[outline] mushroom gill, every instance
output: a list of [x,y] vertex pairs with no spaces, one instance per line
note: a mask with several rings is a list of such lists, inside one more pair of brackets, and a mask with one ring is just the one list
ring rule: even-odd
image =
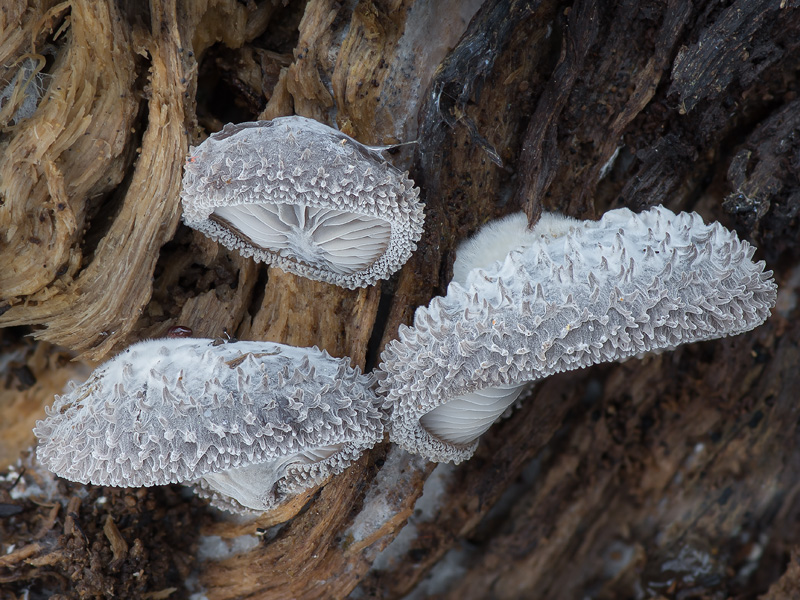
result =
[[297,477],[298,469],[292,467],[296,465],[312,465],[329,459],[344,448],[344,443],[336,445],[316,447],[272,460],[205,474],[196,484],[200,486],[199,495],[211,497],[217,507],[221,507],[229,510],[238,503],[243,508],[255,511],[264,510],[264,498],[275,497],[284,497],[291,494],[291,490],[300,489],[304,486],[304,477]]
[[407,261],[423,231],[424,213],[412,180],[384,159],[378,149],[364,145],[337,130],[310,119],[297,116],[264,121],[227,125],[192,150],[186,164],[181,196],[185,223],[229,248],[298,275],[350,288],[367,286],[390,276]]
[[258,204],[249,204],[216,207],[210,218],[262,250],[274,249],[282,258],[293,257],[300,263],[321,270],[327,270],[338,275],[349,275],[366,269],[385,253],[391,239],[391,228],[388,222],[366,217],[341,210],[313,207],[301,204],[275,204],[264,202]]
[[501,386],[485,388],[461,395],[442,404],[421,416],[419,420],[421,425],[434,436],[451,444],[458,445],[470,444],[480,437],[503,413],[507,408],[513,404],[522,392],[524,385],[519,386]]

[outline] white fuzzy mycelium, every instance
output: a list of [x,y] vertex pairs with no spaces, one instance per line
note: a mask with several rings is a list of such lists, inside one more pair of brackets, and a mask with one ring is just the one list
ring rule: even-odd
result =
[[534,228],[529,229],[528,218],[524,212],[510,214],[486,224],[472,237],[462,242],[458,247],[453,267],[454,274],[451,281],[464,285],[470,272],[477,268],[486,268],[498,261],[502,261],[513,250],[521,251],[537,241],[541,241],[568,233],[571,227],[581,224],[578,220],[554,213],[542,213]]
[[157,339],[136,344],[96,369],[84,384],[59,397],[33,431],[39,440],[37,456],[40,463],[64,478],[84,483],[124,487],[152,486],[173,483],[196,484],[198,493],[211,497],[213,505],[234,512],[269,511],[286,498],[343,471],[365,451],[383,438],[379,401],[372,390],[373,379],[350,367],[347,359],[334,358],[316,348],[301,348],[265,342],[241,342],[221,343],[206,339]]
[[418,199],[419,191],[405,174],[387,162],[377,151],[332,128],[311,119],[296,116],[256,122],[229,124],[189,152],[182,184],[183,222],[246,256],[299,275],[353,289],[388,277],[404,264],[414,250],[423,230],[424,212]]
[[[776,286],[763,262],[752,262],[754,248],[718,223],[706,225],[696,213],[675,214],[660,206],[636,215],[626,208],[609,211],[598,221],[577,221],[550,215],[523,236],[521,247],[488,267],[471,269],[463,282],[451,282],[446,296],[434,298],[427,307],[417,308],[412,327],[400,327],[399,338],[388,344],[382,356],[379,389],[386,396],[385,408],[391,412],[390,438],[404,448],[432,460],[460,462],[472,456],[480,436],[516,397],[515,387],[560,372],[630,357],[646,351],[674,348],[680,344],[738,334],[754,328],[767,319],[776,298]],[[488,237],[495,242],[505,237],[496,231]],[[524,216],[509,220],[516,230]],[[482,252],[470,251],[480,260]]]

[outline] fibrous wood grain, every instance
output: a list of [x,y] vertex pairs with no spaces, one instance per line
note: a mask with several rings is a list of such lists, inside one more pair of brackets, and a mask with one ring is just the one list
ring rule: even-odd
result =
[[[35,114],[4,135],[1,171],[3,205],[0,224],[3,230],[0,281],[6,311],[12,311],[3,318],[14,323],[12,306],[18,296],[31,296],[30,303],[40,303],[57,293],[58,284],[52,287],[58,277],[72,278],[78,270],[81,259],[79,248],[91,199],[113,190],[121,181],[124,174],[124,155],[137,108],[131,93],[134,74],[134,55],[129,32],[122,28],[114,6],[100,5],[78,5],[69,11],[69,21],[60,24],[71,31],[61,33],[64,47],[60,53],[51,80]],[[22,28],[27,44],[10,49],[3,62],[20,64],[21,51],[42,51],[34,44],[51,13],[65,12],[66,4],[50,8],[45,3],[25,13]],[[87,53],[91,37],[97,40]]]

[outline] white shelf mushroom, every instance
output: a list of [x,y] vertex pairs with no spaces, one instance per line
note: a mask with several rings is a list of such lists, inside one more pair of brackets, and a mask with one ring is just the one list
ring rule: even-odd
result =
[[135,344],[94,371],[84,384],[57,398],[46,419],[37,423],[34,432],[39,440],[37,457],[41,464],[62,477],[83,483],[123,487],[135,487],[182,483],[199,485],[198,494],[211,496],[213,505],[232,512],[266,511],[276,507],[288,497],[341,472],[383,437],[380,403],[372,389],[373,379],[350,367],[347,359],[333,358],[316,348],[298,348],[279,344],[256,342],[217,343],[209,339],[157,339]]
[[405,174],[387,162],[376,148],[368,147],[332,128],[311,119],[297,116],[228,125],[191,150],[185,169],[182,194],[184,222],[233,250],[299,275],[353,289],[387,278],[404,264],[414,250],[423,230],[424,212],[418,199],[419,191]]
[[[560,372],[630,357],[647,351],[674,348],[679,344],[734,335],[754,328],[767,319],[776,298],[776,286],[763,262],[753,263],[754,248],[717,223],[706,225],[697,213],[674,214],[661,206],[636,215],[626,208],[607,212],[600,221],[581,221],[548,214],[530,231],[524,215],[516,215],[494,224],[460,248],[448,294],[416,310],[413,327],[400,327],[399,338],[387,345],[382,357],[379,390],[387,398],[383,408],[391,412],[390,440],[433,461],[461,462],[473,455],[479,437],[518,396],[521,385]],[[499,257],[505,257],[480,269],[468,263]]]

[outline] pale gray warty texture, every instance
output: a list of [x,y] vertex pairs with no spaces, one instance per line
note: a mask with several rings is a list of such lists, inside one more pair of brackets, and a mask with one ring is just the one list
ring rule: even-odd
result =
[[405,174],[387,162],[376,148],[366,146],[339,131],[311,119],[296,116],[256,122],[229,124],[189,152],[183,182],[182,197],[184,222],[222,244],[247,256],[302,276],[352,289],[366,286],[389,276],[403,265],[414,250],[423,230],[424,212],[418,199],[419,191]]
[[39,440],[37,457],[41,464],[62,477],[83,483],[124,487],[152,486],[173,483],[195,484],[218,507],[235,512],[268,511],[290,496],[346,469],[360,454],[383,438],[380,403],[372,389],[373,377],[350,367],[347,359],[334,358],[316,348],[300,348],[265,342],[230,342],[186,338],[153,340],[135,344],[95,370],[87,381],[64,395],[57,397],[45,420],[37,422],[34,432]]
[[[636,214],[625,208],[607,212],[600,221],[579,221],[547,213],[532,231],[526,229],[525,215],[511,216],[503,227],[518,233],[520,246],[495,263],[471,270],[462,263],[445,296],[436,298],[415,312],[413,327],[401,326],[398,339],[388,344],[382,356],[379,390],[387,398],[383,408],[391,412],[390,439],[410,451],[436,461],[460,462],[472,456],[480,435],[518,397],[520,385],[563,371],[624,359],[648,351],[674,348],[680,344],[738,334],[765,322],[776,299],[776,286],[763,262],[752,262],[754,248],[718,223],[706,225],[696,213],[675,214],[661,206]],[[486,237],[491,250],[478,243],[466,245],[467,262],[497,253],[496,245],[509,237],[493,225]]]

